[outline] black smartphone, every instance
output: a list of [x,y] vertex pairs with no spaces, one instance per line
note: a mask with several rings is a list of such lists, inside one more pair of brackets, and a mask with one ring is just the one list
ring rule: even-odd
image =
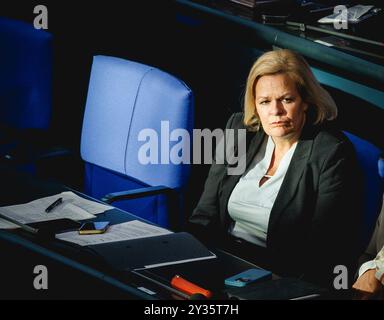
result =
[[108,227],[109,227],[110,223],[109,221],[99,221],[95,222],[86,222],[82,224],[78,231],[80,235],[81,234],[83,235],[92,234],[101,234],[107,231]]

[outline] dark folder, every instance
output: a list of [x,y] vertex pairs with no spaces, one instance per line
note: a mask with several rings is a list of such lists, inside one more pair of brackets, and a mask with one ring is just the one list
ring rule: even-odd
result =
[[250,300],[285,300],[292,299],[296,300],[317,299],[325,299],[328,293],[327,290],[302,280],[294,278],[282,278],[274,280],[260,282],[240,288],[228,288],[226,291],[228,295],[231,299]]
[[106,261],[111,266],[120,270],[128,270],[149,268],[192,261],[216,258],[215,254],[211,252],[199,241],[190,234],[185,232],[179,232],[159,236],[137,239],[107,243],[88,246],[88,248],[94,251]]

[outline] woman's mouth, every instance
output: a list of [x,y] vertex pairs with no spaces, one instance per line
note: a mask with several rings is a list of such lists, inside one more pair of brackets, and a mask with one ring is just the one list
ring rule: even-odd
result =
[[271,125],[274,126],[287,126],[289,125],[289,121],[274,121],[276,122],[272,122]]

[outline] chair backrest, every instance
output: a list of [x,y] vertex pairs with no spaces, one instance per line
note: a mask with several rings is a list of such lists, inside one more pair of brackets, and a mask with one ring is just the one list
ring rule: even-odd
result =
[[382,154],[379,160],[378,165],[378,171],[381,178],[384,178],[384,154]]
[[372,234],[381,206],[383,194],[383,181],[379,175],[378,162],[382,151],[377,147],[369,142],[354,135],[348,132],[344,132],[355,147],[357,158],[363,173],[364,195],[363,210],[363,238],[362,249],[367,246]]
[[45,31],[36,29],[31,25],[23,22],[0,17],[0,117],[0,124],[9,127],[19,129],[31,128],[36,129],[47,129],[49,125],[51,116],[52,94],[52,38],[51,34]]
[[[188,181],[190,166],[186,164],[164,163],[161,156],[169,157],[169,152],[175,145],[180,143],[177,138],[172,137],[172,130],[185,129],[191,136],[193,124],[193,96],[191,90],[181,81],[175,77],[156,68],[119,58],[104,56],[94,56],[83,123],[81,142],[81,157],[86,162],[85,181],[85,192],[95,197],[99,198],[108,193],[149,186],[163,185],[175,189],[182,189]],[[157,213],[153,214],[153,208],[158,207],[159,197],[151,202],[147,199],[130,201],[123,209],[130,211],[147,219],[164,225],[166,223]],[[139,157],[139,152],[144,151],[143,147],[150,139],[154,148],[151,152],[157,152],[156,158],[159,163],[143,164]],[[190,141],[185,141],[187,149]],[[153,140],[145,134],[149,133]]]

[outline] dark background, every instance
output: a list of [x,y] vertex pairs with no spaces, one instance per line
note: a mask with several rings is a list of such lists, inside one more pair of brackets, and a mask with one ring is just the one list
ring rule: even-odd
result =
[[[53,108],[52,123],[49,135],[52,141],[72,150],[75,160],[59,169],[63,181],[76,189],[81,189],[83,167],[79,153],[81,127],[86,98],[92,56],[98,54],[116,56],[155,66],[183,79],[193,90],[195,97],[195,128],[222,128],[232,112],[241,110],[242,97],[249,68],[260,53],[272,49],[269,45],[255,41],[251,35],[235,26],[215,21],[200,21],[180,16],[177,12],[177,5],[172,1],[159,0],[151,1],[8,1],[0,4],[0,15],[33,23],[35,16],[33,10],[36,5],[41,4],[48,6],[48,31],[54,35]],[[328,87],[339,107],[339,122],[341,129],[350,131],[373,142],[380,147],[384,147],[383,130],[384,111],[365,101]],[[188,215],[200,196],[209,165],[193,165],[187,200]],[[310,60],[311,65],[333,72],[330,68]],[[366,83],[366,79],[358,79],[362,84]],[[377,88],[381,84],[373,84]]]

